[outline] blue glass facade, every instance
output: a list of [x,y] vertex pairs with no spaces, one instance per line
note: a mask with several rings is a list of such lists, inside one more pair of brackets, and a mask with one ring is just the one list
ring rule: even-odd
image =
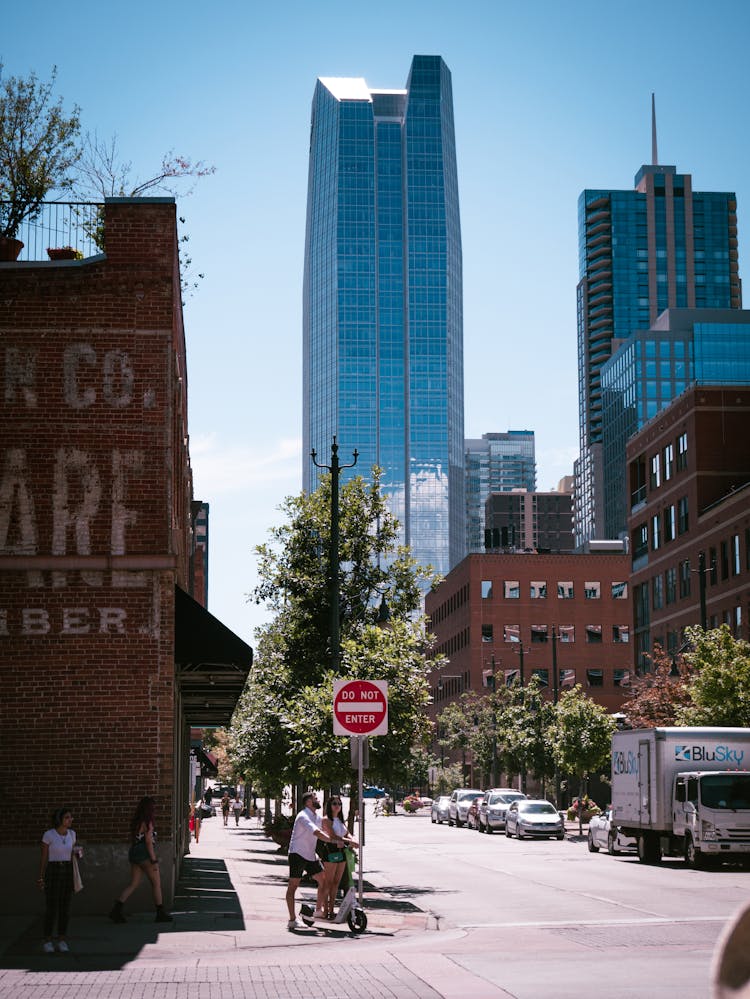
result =
[[304,290],[303,488],[315,489],[319,473],[308,459],[311,448],[326,456],[336,434],[343,462],[356,447],[361,456],[356,471],[367,476],[375,464],[384,470],[383,485],[390,506],[402,526],[403,537],[419,560],[445,573],[465,554],[463,440],[463,364],[461,244],[450,72],[439,57],[416,56],[404,91],[370,91],[363,80],[320,79],[315,88],[312,111]]
[[636,176],[634,191],[584,190],[578,201],[580,283],[578,287],[579,459],[576,469],[576,544],[590,539],[620,536],[626,529],[626,520],[615,513],[610,498],[621,489],[623,511],[625,455],[602,454],[605,438],[602,373],[614,350],[635,331],[650,328],[666,308],[740,309],[741,303],[737,247],[736,199],[733,193],[694,193],[690,175],[678,174],[674,166],[644,165]]
[[484,551],[485,503],[491,492],[506,492],[516,489],[525,489],[532,494],[536,490],[535,436],[533,431],[509,431],[505,433],[491,433],[483,435],[481,439],[467,439],[465,443],[467,548],[469,553]]
[[695,382],[707,385],[750,385],[750,310],[669,310],[662,315],[655,327],[633,334],[602,367],[603,456],[605,473],[605,524],[615,527],[626,519],[629,505],[620,473],[628,439]]

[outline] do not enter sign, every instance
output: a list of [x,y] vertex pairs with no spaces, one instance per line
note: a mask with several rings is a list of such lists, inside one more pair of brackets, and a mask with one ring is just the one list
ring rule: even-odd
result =
[[355,680],[344,681],[336,680],[333,687],[334,700],[333,705],[333,735],[385,735],[388,731],[387,681]]

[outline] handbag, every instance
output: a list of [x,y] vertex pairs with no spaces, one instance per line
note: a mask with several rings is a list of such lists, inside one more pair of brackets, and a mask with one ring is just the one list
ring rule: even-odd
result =
[[343,862],[345,858],[343,850],[335,850],[331,851],[330,848],[328,853],[327,860],[328,862],[335,863]]
[[73,883],[73,890],[76,894],[81,891],[83,887],[83,884],[80,873],[77,856],[73,853],[72,857]]

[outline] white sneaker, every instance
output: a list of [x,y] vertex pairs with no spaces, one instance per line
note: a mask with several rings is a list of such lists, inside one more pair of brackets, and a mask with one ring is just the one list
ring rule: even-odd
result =
[[299,927],[300,924],[296,918],[288,920],[287,927],[288,930],[292,930]]
[[61,953],[69,953],[70,950],[68,945],[65,940],[60,940],[57,945],[57,950]]
[[56,951],[54,945],[51,941],[46,941],[43,945],[42,949],[45,954],[52,954]]

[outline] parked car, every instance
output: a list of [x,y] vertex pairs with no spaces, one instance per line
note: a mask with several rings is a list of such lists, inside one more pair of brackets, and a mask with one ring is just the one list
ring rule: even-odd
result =
[[526,836],[536,837],[555,837],[561,841],[564,837],[564,824],[561,815],[551,803],[545,800],[524,799],[512,802],[508,809],[506,816],[506,836],[510,837],[514,835],[520,840]]
[[453,790],[450,800],[448,826],[454,825],[458,828],[465,824],[467,817],[468,810],[474,798],[482,794],[481,790],[477,789],[460,788]]
[[506,812],[513,801],[526,799],[526,795],[514,789],[506,788],[496,788],[486,791],[482,798],[479,806],[478,831],[491,834],[495,829],[504,829],[506,824]]
[[385,790],[376,786],[364,785],[362,794],[363,798],[380,798],[386,796]]
[[467,816],[466,823],[468,828],[477,829],[479,828],[479,807],[483,797],[484,796],[480,794],[473,799],[467,811]]
[[449,814],[450,796],[442,795],[433,800],[431,808],[431,822],[439,824],[449,820]]
[[612,809],[608,808],[599,815],[592,816],[589,822],[588,839],[588,848],[590,852],[597,852],[601,849],[606,849],[610,855],[615,855],[623,851],[634,850],[636,846],[635,838],[624,836],[612,821]]

